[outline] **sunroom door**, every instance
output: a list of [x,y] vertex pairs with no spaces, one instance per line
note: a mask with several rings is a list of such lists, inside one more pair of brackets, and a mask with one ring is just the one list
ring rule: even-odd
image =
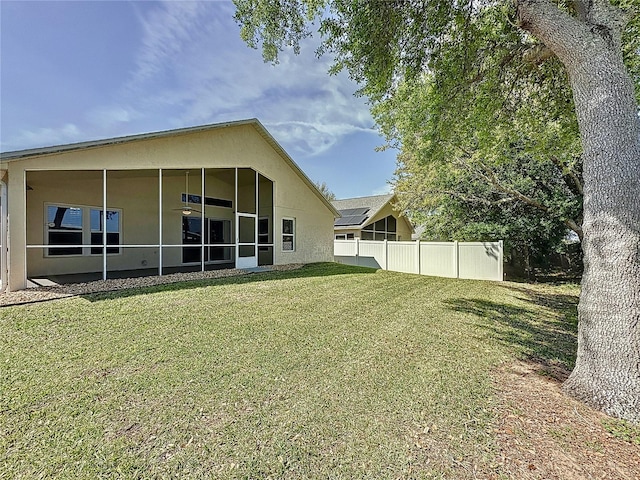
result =
[[236,268],[256,268],[258,263],[257,256],[257,214],[237,213],[236,218]]

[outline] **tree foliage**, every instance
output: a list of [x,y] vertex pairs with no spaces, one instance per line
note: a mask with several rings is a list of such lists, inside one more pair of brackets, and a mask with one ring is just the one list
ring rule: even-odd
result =
[[[472,92],[482,101],[475,102],[471,94],[460,103],[458,99],[444,98],[429,76],[409,84],[401,84],[393,97],[379,103],[374,110],[378,122],[392,145],[400,149],[395,185],[401,208],[409,213],[413,221],[424,225],[426,236],[461,240],[480,240],[505,239],[507,247],[521,251],[522,255],[549,253],[560,244],[568,228],[582,237],[582,202],[581,152],[575,117],[565,106],[572,103],[560,97],[560,106],[551,97],[545,102],[519,99],[514,102],[504,101],[501,108],[487,110],[482,98],[491,98],[485,89],[489,87],[487,79]],[[531,88],[531,97],[540,93]],[[535,66],[534,75],[540,75]]]
[[[436,171],[429,175],[429,166],[420,166],[418,171],[409,175],[401,175],[395,186],[403,192],[399,195],[401,205],[411,212],[411,219],[414,224],[422,226],[422,238],[429,240],[491,241],[497,239],[505,239],[505,252],[511,263],[527,271],[535,264],[540,266],[547,265],[549,254],[561,252],[566,246],[567,227],[560,221],[542,210],[510,196],[503,196],[481,175],[477,175],[464,166],[438,164],[431,167]],[[533,183],[528,176],[533,166],[508,162],[497,170],[496,175],[502,178],[503,183],[509,182],[511,186],[526,194],[537,193],[536,183],[548,181],[551,185],[556,179],[555,168],[548,173],[541,170],[539,165],[534,166],[541,177]],[[414,199],[418,204],[418,208],[413,208],[405,202]],[[555,192],[546,192],[550,197]]]
[[316,188],[320,191],[327,200],[332,201],[336,200],[336,195],[331,191],[326,182],[322,181],[324,182],[315,182],[315,184]]

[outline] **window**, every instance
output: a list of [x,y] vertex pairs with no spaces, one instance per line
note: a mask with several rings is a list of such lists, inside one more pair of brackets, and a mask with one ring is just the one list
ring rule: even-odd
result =
[[[103,234],[103,210],[94,209],[90,209],[91,239],[91,245],[99,245],[99,248],[91,248],[91,254],[102,254]],[[118,211],[112,210],[107,210],[107,219],[106,223],[107,229],[107,245],[118,245],[120,242],[120,215]],[[120,253],[120,249],[116,247],[107,248],[107,254],[116,254]]]
[[[231,221],[226,219],[206,219],[209,227],[205,233],[208,233],[208,238],[205,238],[205,242],[211,244],[231,244]],[[210,246],[208,249],[208,258],[206,257],[207,253],[205,249],[205,260],[212,261],[230,261],[233,250],[232,247],[220,246]]]
[[[205,217],[205,230],[204,243],[212,245],[204,248],[205,262],[226,262],[231,261],[232,247],[223,246],[223,244],[231,244],[231,221],[226,219],[213,219]],[[182,262],[186,264],[191,263],[201,263],[202,241],[202,218],[194,216],[182,216],[182,252]]]
[[[47,234],[46,243],[53,246],[58,245],[61,247],[47,249],[47,254],[52,256],[67,255],[83,255],[83,250],[81,246],[83,243],[83,213],[82,208],[52,205],[47,206]],[[80,247],[70,247],[70,245],[77,245]]]
[[335,234],[335,240],[350,240],[354,239],[354,235],[353,233],[349,233],[347,234]]
[[269,237],[269,217],[260,217],[258,223],[258,244],[270,244]]
[[282,223],[282,251],[295,251],[295,219],[291,218],[283,218]]
[[201,234],[202,230],[202,221],[201,217],[187,216],[182,216],[182,241],[183,245],[199,245],[195,247],[182,247],[182,263],[195,263],[201,261],[201,250],[202,238]]
[[[211,197],[205,197],[205,205],[210,206],[215,206],[228,208],[232,208],[233,204],[231,200],[229,200]],[[181,201],[184,203],[189,203],[201,205],[202,203],[202,197],[199,195],[191,194],[181,193]]]
[[398,239],[396,234],[397,222],[396,218],[390,215],[383,219],[381,219],[372,224],[365,226],[362,231],[361,236],[362,240],[375,240],[379,241],[386,240],[394,241]]
[[[45,243],[51,247],[46,250],[46,256],[81,255],[101,255],[103,240],[103,210],[95,207],[52,205],[46,205],[46,216]],[[121,210],[107,210],[107,245],[120,245]],[[107,254],[121,254],[120,248],[116,247],[107,248]],[[85,249],[82,245],[92,245],[92,248]]]

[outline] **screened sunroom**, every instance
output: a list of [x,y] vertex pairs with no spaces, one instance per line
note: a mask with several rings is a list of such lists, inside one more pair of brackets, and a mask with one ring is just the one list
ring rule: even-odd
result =
[[178,271],[193,271],[217,268],[247,268],[273,264],[273,181],[250,168],[193,168],[181,169],[74,171],[47,170],[26,172],[27,192],[27,276],[31,278],[93,273],[104,279],[115,276],[172,273]]
[[241,121],[29,150],[3,153],[0,157],[2,180],[2,249],[8,260],[0,268],[1,288],[19,289],[40,278],[64,282],[228,268],[250,268],[272,264],[305,263],[333,260],[333,222],[338,213],[260,123],[254,119]]

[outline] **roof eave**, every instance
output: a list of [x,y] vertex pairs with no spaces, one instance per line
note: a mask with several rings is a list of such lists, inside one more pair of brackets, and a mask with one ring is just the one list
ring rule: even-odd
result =
[[242,120],[175,129],[117,137],[67,144],[4,152],[0,152],[0,161],[7,162],[19,160],[24,158],[42,156],[68,152],[78,150],[87,149],[120,144],[136,141],[175,136],[190,134],[208,130],[260,123],[256,118]]

